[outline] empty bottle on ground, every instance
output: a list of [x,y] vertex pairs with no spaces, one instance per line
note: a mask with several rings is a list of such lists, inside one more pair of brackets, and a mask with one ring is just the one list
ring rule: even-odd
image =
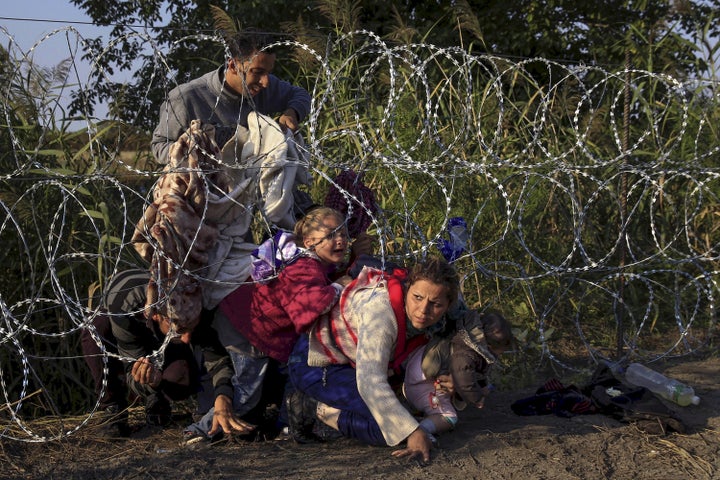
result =
[[627,368],[625,372],[625,377],[628,382],[634,385],[644,387],[663,398],[674,402],[681,406],[695,405],[699,404],[700,398],[695,395],[693,388],[682,383],[674,379],[669,378],[658,372],[638,363],[632,363]]

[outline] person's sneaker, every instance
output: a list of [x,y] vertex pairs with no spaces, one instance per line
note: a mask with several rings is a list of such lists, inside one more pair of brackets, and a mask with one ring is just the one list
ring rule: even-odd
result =
[[327,442],[336,440],[340,439],[344,437],[342,433],[326,424],[321,421],[315,423],[316,424],[313,430],[316,436],[320,438],[323,442]]
[[95,418],[93,423],[99,427],[99,431],[102,436],[109,439],[114,438],[126,438],[130,436],[131,430],[128,421],[128,410],[116,404],[111,404],[96,413]]
[[296,442],[301,444],[321,442],[323,440],[312,431],[315,424],[316,418],[317,401],[299,391],[295,391],[287,397],[286,401],[287,413],[289,425],[289,432],[291,436]]
[[272,440],[278,436],[282,428],[278,421],[280,412],[278,405],[273,403],[265,406],[262,416],[258,420],[257,422],[250,421],[250,423],[254,423],[257,427],[252,431],[253,435],[249,438],[255,441],[268,441]]
[[290,435],[289,428],[290,427],[286,426],[281,428],[278,434],[273,440],[278,442],[283,441],[287,441],[292,439],[292,436]]
[[147,397],[145,407],[146,421],[148,425],[165,427],[171,423],[172,419],[172,411],[169,401],[161,394],[156,393]]
[[186,430],[182,432],[182,439],[180,445],[183,446],[189,447],[208,440],[210,439],[207,436],[199,432],[194,431],[190,430]]

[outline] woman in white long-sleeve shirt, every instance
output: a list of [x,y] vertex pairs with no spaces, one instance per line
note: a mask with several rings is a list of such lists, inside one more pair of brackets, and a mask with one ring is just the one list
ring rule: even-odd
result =
[[[329,315],[321,318],[308,335],[299,341],[289,361],[289,374],[298,391],[288,397],[288,413],[294,438],[300,442],[312,439],[312,421],[317,418],[346,435],[374,445],[397,445],[406,440],[406,446],[393,452],[396,457],[421,455],[424,462],[430,459],[431,438],[398,400],[387,374],[401,373],[403,362],[412,351],[426,342],[432,329],[438,326],[449,308],[458,297],[459,279],[453,267],[441,258],[430,258],[417,264],[408,272],[403,269],[396,269],[390,273],[366,266],[344,291],[339,302]],[[441,379],[451,389],[451,379]]]

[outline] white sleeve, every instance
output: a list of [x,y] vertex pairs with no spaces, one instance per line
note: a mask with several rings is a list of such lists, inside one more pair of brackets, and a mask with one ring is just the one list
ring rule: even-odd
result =
[[405,409],[388,383],[388,366],[395,348],[398,332],[397,324],[386,288],[380,288],[364,290],[354,297],[355,301],[363,302],[358,325],[358,342],[356,366],[356,378],[359,392],[378,424],[388,445],[395,446],[408,437],[419,425],[413,416]]

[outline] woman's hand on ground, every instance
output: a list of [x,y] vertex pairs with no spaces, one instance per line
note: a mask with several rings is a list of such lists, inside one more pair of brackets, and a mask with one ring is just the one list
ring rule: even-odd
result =
[[398,458],[409,457],[411,459],[419,457],[420,461],[426,464],[430,462],[430,451],[432,447],[432,443],[428,435],[419,427],[408,436],[406,448],[393,451],[391,455]]

